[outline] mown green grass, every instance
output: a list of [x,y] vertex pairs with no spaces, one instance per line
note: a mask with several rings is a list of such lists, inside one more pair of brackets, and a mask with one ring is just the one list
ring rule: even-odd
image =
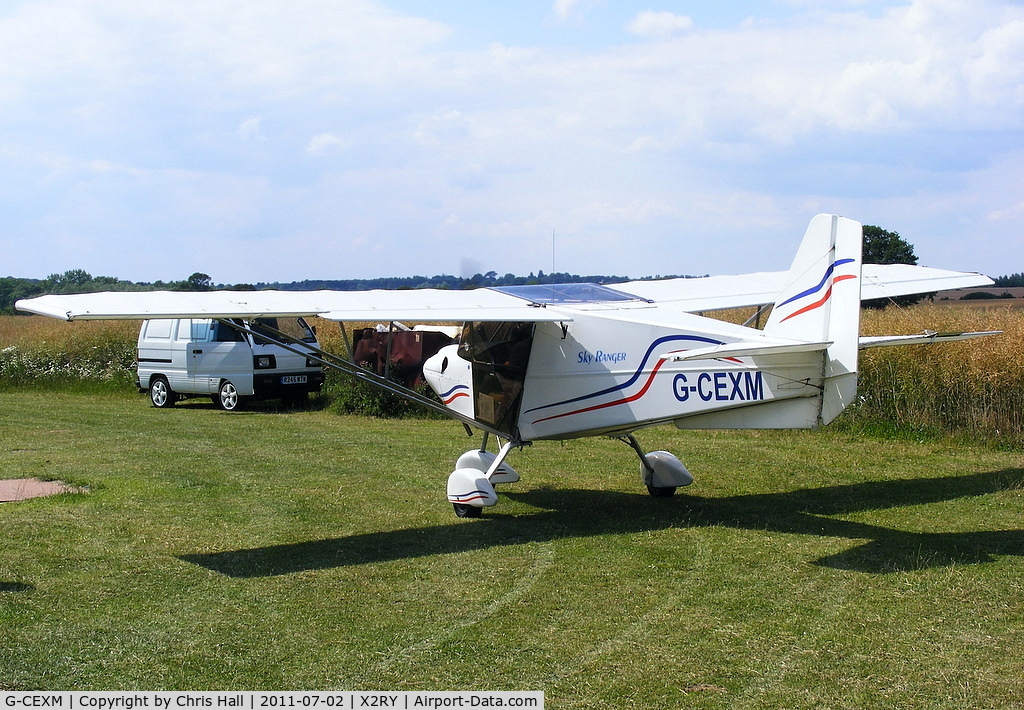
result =
[[512,455],[522,476],[480,520],[457,520],[444,499],[444,481],[457,455],[474,444],[456,423],[432,420],[385,421],[315,411],[222,413],[200,402],[157,411],[141,396],[14,391],[0,394],[0,464],[5,476],[43,476],[88,486],[90,492],[0,505],[0,689],[543,689],[551,708],[963,708],[1019,708],[1024,694],[1024,471],[1018,454],[943,443],[861,439],[838,432],[681,432],[666,427],[640,433],[644,446],[678,452],[697,477],[695,485],[674,499],[650,499],[641,488],[636,457],[625,445],[604,439],[538,444]]

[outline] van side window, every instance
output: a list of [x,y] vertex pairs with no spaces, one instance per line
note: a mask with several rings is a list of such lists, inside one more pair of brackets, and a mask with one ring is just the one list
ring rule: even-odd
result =
[[189,340],[196,342],[207,342],[211,339],[212,321],[208,319],[193,319],[189,320],[182,320],[179,332],[179,338],[182,333],[180,332],[186,327],[190,327]]
[[147,320],[145,328],[145,338],[150,339],[170,340],[172,336],[171,331],[175,321],[166,319]]
[[214,335],[212,339],[216,342],[235,342],[244,340],[241,332],[219,321],[215,321],[212,325]]

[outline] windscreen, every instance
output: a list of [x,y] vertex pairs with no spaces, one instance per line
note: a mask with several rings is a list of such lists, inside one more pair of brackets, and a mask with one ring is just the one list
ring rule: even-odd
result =
[[593,283],[572,283],[570,284],[526,285],[499,287],[494,287],[492,290],[526,300],[535,303],[548,305],[567,304],[609,303],[644,300],[631,294]]

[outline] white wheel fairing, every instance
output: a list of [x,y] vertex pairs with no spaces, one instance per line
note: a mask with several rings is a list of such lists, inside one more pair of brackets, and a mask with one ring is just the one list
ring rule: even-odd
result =
[[[474,469],[479,471],[481,475],[486,473],[497,457],[494,453],[486,451],[472,450],[463,454],[456,462],[455,469]],[[510,466],[506,462],[502,462],[495,473],[489,479],[492,484],[513,483],[520,481],[520,475]]]
[[449,475],[447,486],[447,497],[450,503],[478,507],[490,507],[497,503],[498,498],[493,486],[484,476],[483,472],[476,469],[457,469]]
[[646,466],[641,465],[641,473],[645,485],[658,489],[663,489],[689,486],[693,481],[693,477],[682,462],[674,455],[666,451],[653,451],[645,454],[645,460],[653,471],[648,471]]

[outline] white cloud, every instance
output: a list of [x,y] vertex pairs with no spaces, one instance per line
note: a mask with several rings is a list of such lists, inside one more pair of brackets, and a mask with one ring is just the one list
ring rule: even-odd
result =
[[553,7],[553,11],[556,17],[561,21],[565,21],[579,18],[587,11],[598,4],[598,0],[555,0]]
[[332,133],[326,132],[317,135],[312,138],[307,145],[306,150],[309,154],[316,155],[324,155],[331,152],[345,147],[344,142]]
[[[338,259],[272,259],[271,272],[217,273],[214,278],[237,281],[454,270],[437,261],[446,252],[416,247],[415,239],[442,238],[480,251],[468,256],[502,272],[549,267],[530,263],[525,241],[549,242],[552,227],[596,273],[739,269],[755,250],[717,250],[714,240],[749,229],[760,236],[801,233],[811,210],[838,210],[876,224],[889,216],[908,238],[927,205],[956,204],[946,224],[986,223],[1003,235],[1019,211],[1019,191],[992,189],[1011,172],[1001,157],[1024,148],[1024,8],[1014,2],[931,0],[862,4],[844,0],[712,31],[682,15],[590,0],[556,0],[551,13],[571,26],[544,24],[532,43],[525,34],[481,36],[476,45],[445,43],[466,30],[395,12],[368,0],[308,0],[302,7],[237,0],[167,2],[28,0],[0,16],[0,207],[11,234],[44,238],[53,224],[97,242],[96,255],[131,253],[110,238],[111,224],[156,237],[176,224],[173,214],[203,214],[188,227],[208,246],[274,232],[323,249]],[[14,251],[13,272],[31,276],[35,261]],[[348,260],[341,245],[374,244]],[[555,44],[565,38],[586,40],[586,48]],[[658,249],[678,260],[671,270],[664,267]],[[145,217],[145,211],[168,217],[166,227]],[[521,250],[504,249],[510,239],[525,239]],[[309,160],[343,151],[345,160]],[[704,234],[710,245],[678,235]],[[126,264],[122,278],[141,278]]]
[[415,139],[422,145],[436,146],[447,145],[463,140],[471,136],[474,130],[473,121],[457,110],[448,110],[438,112],[420,121],[415,131]]
[[262,134],[261,127],[262,119],[259,117],[248,117],[240,124],[237,130],[237,134],[241,140],[245,141],[264,142],[267,138]]
[[181,84],[219,85],[233,98],[255,86],[278,96],[334,86],[381,82],[405,73],[419,75],[421,49],[446,37],[450,31],[441,24],[400,15],[368,0],[308,0],[300,8],[284,3],[253,3],[243,0],[154,2],[140,3],[118,0],[90,6],[73,0],[28,0],[14,13],[0,18],[0,77],[16,82],[89,77],[88,85],[123,91],[127,78],[140,85],[166,81],[162,89]]
[[693,21],[690,17],[666,11],[659,12],[645,11],[635,17],[627,26],[629,32],[638,36],[650,38],[662,38],[686,32],[692,29],[694,25]]

